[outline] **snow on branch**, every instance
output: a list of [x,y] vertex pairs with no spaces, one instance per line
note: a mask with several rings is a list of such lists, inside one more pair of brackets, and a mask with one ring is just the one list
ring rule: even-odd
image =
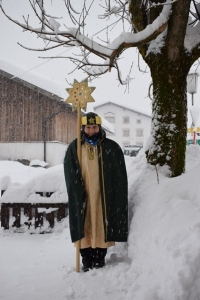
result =
[[148,10],[152,9],[151,8],[160,6],[169,5],[174,3],[178,1],[179,0],[174,0],[167,2],[163,3],[157,2],[159,3],[152,2],[151,5],[146,9]]
[[[7,15],[2,6],[2,2],[0,2],[0,7],[5,16],[10,20],[21,27],[26,31],[36,33],[38,37],[43,39],[49,45],[39,49],[33,49],[20,44],[18,44],[28,50],[43,51],[47,51],[61,46],[76,47],[84,48],[89,54],[90,52],[104,61],[100,63],[95,63],[89,62],[88,57],[83,54],[82,58],[80,59],[70,57],[70,59],[82,69],[90,76],[96,76],[104,73],[114,67],[117,70],[119,79],[121,83],[125,82],[121,78],[117,62],[122,52],[126,49],[132,47],[137,47],[150,42],[166,29],[172,5],[177,0],[168,0],[163,4],[169,4],[163,6],[162,10],[159,16],[155,19],[153,23],[148,25],[144,30],[136,33],[126,32],[121,34],[109,44],[104,45],[95,41],[91,38],[88,38],[84,33],[84,23],[93,2],[93,0],[89,8],[86,8],[86,0],[84,0],[84,5],[81,12],[79,13],[73,8],[71,0],[65,0],[65,5],[72,22],[78,26],[73,28],[66,27],[66,30],[60,30],[61,25],[55,18],[47,14],[43,5],[43,1],[39,0],[29,0],[36,17],[42,25],[41,28],[32,27],[29,23],[29,18],[25,19],[23,24]],[[122,2],[121,0],[116,0],[117,6],[111,6],[109,0],[107,5],[105,14],[101,17],[107,18],[112,14],[126,20],[129,13],[126,7],[129,3],[129,1]],[[36,8],[36,3],[39,8],[39,14]],[[75,18],[76,14],[80,17]]]

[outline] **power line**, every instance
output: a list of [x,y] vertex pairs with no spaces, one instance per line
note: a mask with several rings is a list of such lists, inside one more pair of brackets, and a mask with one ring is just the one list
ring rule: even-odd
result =
[[[49,58],[51,59],[48,59],[40,64],[35,66],[36,67],[32,67],[32,68],[25,71],[17,75],[11,77],[10,79],[13,79],[20,76],[33,70],[38,67],[39,67],[44,64],[48,62],[54,58]],[[58,55],[57,56],[57,57],[61,55],[70,50],[71,49],[68,49]]]

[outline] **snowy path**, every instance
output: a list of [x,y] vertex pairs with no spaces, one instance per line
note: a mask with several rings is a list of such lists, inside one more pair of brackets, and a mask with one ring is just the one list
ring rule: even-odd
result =
[[40,299],[47,300],[93,299],[97,300],[104,299],[109,300],[113,299],[120,300],[124,298],[127,291],[124,290],[125,272],[129,267],[129,262],[127,257],[125,257],[123,251],[116,254],[112,253],[107,254],[108,259],[106,267],[100,270],[92,270],[86,273],[75,273],[75,250],[69,236],[69,231],[66,227],[62,232],[47,234],[27,234],[13,233],[5,234],[1,231],[0,238],[0,263],[1,267],[0,280],[0,299],[5,300],[34,300]]
[[200,300],[200,186],[199,182],[200,174],[200,146],[190,145],[187,151],[187,172],[176,178],[169,178],[159,171],[160,182],[158,186],[155,169],[146,168],[146,161],[143,153],[133,159],[127,160],[127,166],[129,182],[129,188],[130,210],[134,208],[129,234],[128,250],[131,263],[127,257],[127,245],[119,242],[114,248],[110,248],[107,257],[107,264],[105,268],[98,270],[92,270],[86,273],[75,273],[75,249],[71,241],[68,225],[68,217],[61,224],[56,226],[55,232],[50,234],[31,234],[5,233],[0,228],[0,300],[114,300]]

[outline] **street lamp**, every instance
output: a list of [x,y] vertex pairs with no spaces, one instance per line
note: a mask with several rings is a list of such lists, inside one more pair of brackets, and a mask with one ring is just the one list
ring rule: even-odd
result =
[[199,114],[199,109],[198,107],[194,107],[194,94],[197,93],[197,89],[198,79],[199,74],[197,72],[193,72],[189,74],[188,73],[187,80],[187,92],[191,94],[192,96],[192,108],[190,110],[191,115],[192,119],[192,128],[194,125],[193,140],[193,144],[196,144],[196,132],[195,128],[198,120]]
[[187,80],[187,92],[191,94],[192,96],[192,105],[194,105],[194,94],[197,93],[198,76],[199,74],[196,72],[194,72],[189,74],[188,73]]

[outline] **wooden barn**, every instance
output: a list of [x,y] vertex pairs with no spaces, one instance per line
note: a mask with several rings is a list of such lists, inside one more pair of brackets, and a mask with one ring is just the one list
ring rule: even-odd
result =
[[38,159],[46,161],[51,166],[62,163],[66,147],[76,136],[76,121],[77,117],[76,113],[72,112],[71,106],[55,95],[49,92],[18,78],[13,77],[12,75],[0,70],[0,160],[11,160],[26,159],[30,161],[34,159]]

